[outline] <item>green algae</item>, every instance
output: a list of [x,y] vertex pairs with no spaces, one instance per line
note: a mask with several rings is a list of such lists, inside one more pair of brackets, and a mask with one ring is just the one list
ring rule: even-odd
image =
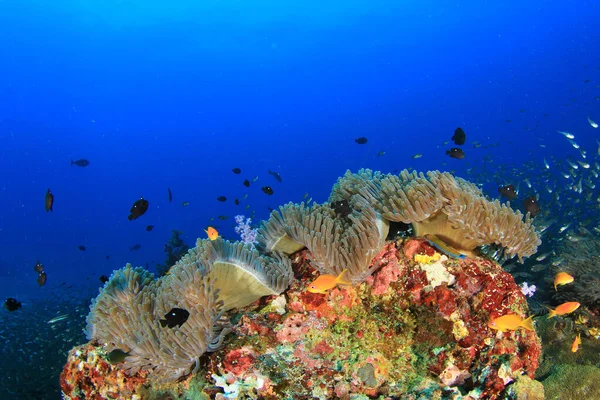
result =
[[569,400],[596,399],[600,399],[600,369],[594,366],[574,365],[563,364],[556,365],[551,369],[550,374],[542,383],[546,394],[546,399]]

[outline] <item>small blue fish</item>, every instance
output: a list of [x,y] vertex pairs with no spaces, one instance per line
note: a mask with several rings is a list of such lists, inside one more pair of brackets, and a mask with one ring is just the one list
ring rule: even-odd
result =
[[427,242],[433,247],[437,250],[452,258],[460,259],[464,259],[467,257],[458,250],[447,244],[442,240],[435,235],[431,234],[427,234],[423,236]]

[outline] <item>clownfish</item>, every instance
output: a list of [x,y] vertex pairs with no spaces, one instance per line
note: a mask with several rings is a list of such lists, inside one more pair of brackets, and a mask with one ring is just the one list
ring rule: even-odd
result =
[[209,239],[212,241],[216,240],[219,236],[219,235],[218,231],[214,228],[209,226],[205,231],[207,234]]
[[328,274],[324,274],[320,275],[317,279],[310,284],[307,290],[312,293],[326,294],[328,290],[332,289],[339,284],[344,285],[353,285],[346,277],[347,269],[344,269],[337,277],[333,275]]

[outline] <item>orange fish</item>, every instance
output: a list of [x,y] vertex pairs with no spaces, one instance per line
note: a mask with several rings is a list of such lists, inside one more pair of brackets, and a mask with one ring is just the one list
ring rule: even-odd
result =
[[579,346],[581,343],[581,338],[579,333],[573,342],[571,347],[571,351],[574,353],[578,351]]
[[573,276],[572,276],[565,272],[560,272],[555,276],[554,283],[555,291],[557,290],[557,286],[564,285],[573,282],[574,280]]
[[312,293],[326,294],[328,290],[333,289],[337,284],[346,285],[352,285],[352,282],[348,281],[346,276],[347,272],[347,269],[344,269],[337,277],[333,275],[328,274],[324,274],[320,275],[317,279],[310,284],[307,290]]
[[554,309],[552,309],[548,307],[550,311],[549,314],[548,318],[551,318],[557,315],[560,316],[568,314],[573,312],[579,308],[580,304],[581,303],[575,302],[567,302],[558,306]]
[[218,231],[214,228],[209,226],[207,230],[204,231],[207,233],[209,239],[212,241],[216,240],[219,236]]
[[512,331],[516,330],[521,327],[531,331],[535,330],[532,324],[533,315],[528,318],[524,319],[517,315],[513,314],[509,314],[499,317],[495,318],[488,323],[488,327],[503,332],[508,331],[506,330]]

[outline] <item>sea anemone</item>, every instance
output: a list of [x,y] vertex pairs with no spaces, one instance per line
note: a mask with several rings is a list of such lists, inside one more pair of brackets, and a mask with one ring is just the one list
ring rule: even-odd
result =
[[[218,298],[218,291],[213,287],[214,279],[208,276],[208,269],[196,266],[179,268],[176,275],[172,273],[158,280],[150,280],[152,275],[140,268],[133,268],[129,264],[122,269],[115,271],[98,296],[93,302],[87,320],[89,337],[105,347],[108,352],[118,349],[127,354],[121,366],[130,376],[141,370],[151,371],[150,378],[159,382],[173,381],[191,372],[195,372],[199,366],[198,359],[203,353],[220,348],[224,335],[230,331],[228,322],[222,318],[223,304]],[[171,328],[163,326],[159,322],[172,308],[183,308],[189,312],[188,318],[182,325]]]
[[370,204],[387,220],[412,224],[416,236],[435,235],[449,245],[472,257],[477,256],[475,249],[479,246],[494,243],[503,247],[508,256],[518,256],[520,260],[535,253],[541,241],[533,226],[529,214],[524,219],[521,211],[514,211],[509,204],[502,204],[498,201],[491,201],[485,198],[477,186],[462,179],[454,177],[450,174],[437,171],[429,171],[426,175],[404,170],[398,175],[383,175],[366,170],[361,170],[355,175],[348,171],[337,183],[330,198],[338,200],[342,198],[352,202],[355,197],[361,197]]
[[348,270],[348,278],[354,282],[361,282],[372,273],[371,261],[384,245],[389,228],[389,223],[380,217],[373,207],[360,198],[354,198],[352,204],[352,211],[346,216],[338,216],[330,204],[314,204],[310,206],[289,204],[272,213],[270,219],[262,225],[259,231],[259,242],[262,248],[274,248],[279,249],[282,242],[296,244],[295,249],[308,248],[315,266],[323,273],[339,275],[344,269]]
[[243,307],[264,296],[279,294],[288,287],[293,276],[290,259],[286,256],[275,252],[265,255],[254,249],[251,245],[240,242],[230,242],[219,238],[213,241],[207,239],[203,240],[198,239],[195,248],[190,250],[173,268],[173,274],[178,274],[178,268],[184,269],[194,265],[210,269],[209,275],[215,280],[214,287],[219,293],[219,298],[223,303],[224,310]]

